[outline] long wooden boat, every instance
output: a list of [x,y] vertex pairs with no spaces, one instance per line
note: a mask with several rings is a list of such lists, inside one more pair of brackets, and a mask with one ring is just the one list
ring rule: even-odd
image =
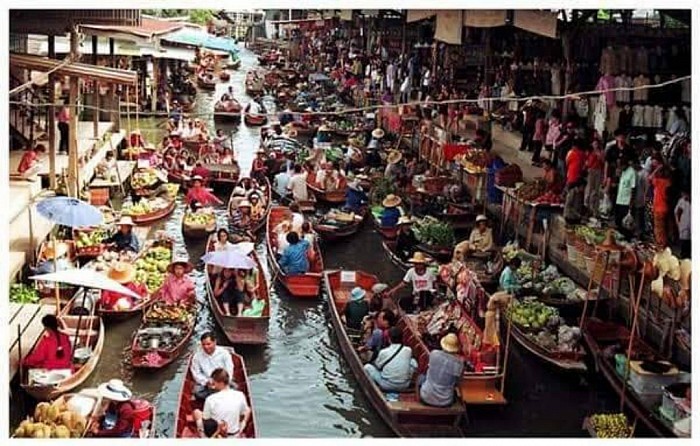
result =
[[398,230],[398,225],[391,227],[382,226],[381,222],[381,218],[376,216],[370,212],[372,219],[373,224],[376,230],[380,233],[384,240],[394,240],[397,238]]
[[208,72],[201,72],[196,74],[197,84],[198,87],[205,90],[214,90],[216,87],[216,79],[212,73]]
[[440,261],[446,262],[450,260],[453,254],[454,246],[448,247],[435,247],[431,245],[423,244],[422,243],[415,246],[418,250],[423,252]]
[[[412,267],[413,265],[408,262],[403,260],[396,252],[396,240],[383,240],[382,245],[393,264],[400,268],[401,270],[406,271]],[[433,264],[433,259],[428,255],[425,256],[429,264]]]
[[326,241],[333,241],[350,237],[351,236],[358,232],[362,225],[368,212],[367,207],[362,207],[360,211],[357,215],[354,221],[343,226],[338,226],[314,222],[312,226],[315,232],[318,233],[321,238]]
[[135,225],[139,225],[139,226],[152,224],[155,222],[165,218],[169,216],[174,210],[176,206],[176,201],[174,197],[168,205],[162,208],[145,214],[135,215],[130,215]]
[[214,117],[216,121],[225,121],[240,122],[241,116],[242,107],[237,100],[233,99],[234,105],[231,107],[226,107],[219,101],[215,104],[214,109]]
[[244,123],[248,126],[261,126],[267,123],[267,116],[264,114],[253,114],[246,112],[244,114]]
[[[265,210],[261,218],[256,221],[254,221],[249,230],[252,234],[256,234],[265,227],[268,215],[272,206],[272,189],[266,176],[265,179],[264,184],[261,184],[258,192],[262,195],[261,199],[265,200]],[[231,193],[228,205],[229,217],[232,217],[232,201],[234,197]],[[242,182],[246,178],[241,178],[237,183]],[[236,227],[231,224],[230,227]]]
[[318,297],[322,278],[323,264],[322,254],[317,242],[313,247],[316,255],[314,261],[310,263],[310,268],[308,273],[297,275],[289,275],[284,272],[279,264],[276,256],[277,252],[276,247],[277,241],[274,229],[283,219],[291,219],[291,212],[288,207],[277,206],[273,206],[270,211],[267,219],[266,240],[266,247],[269,261],[273,276],[275,276],[289,293],[294,297],[311,299]]
[[[180,391],[179,400],[177,411],[177,417],[175,423],[175,438],[197,438],[199,437],[192,413],[196,409],[202,409],[202,403],[192,398],[195,383],[191,372],[192,356],[191,354],[188,364],[187,372]],[[255,417],[255,412],[248,378],[244,360],[242,356],[235,353],[234,348],[227,348],[232,356],[234,368],[234,376],[232,380],[235,384],[238,390],[245,394],[248,405],[252,412],[250,420],[243,434],[245,438],[256,438],[257,432]]]
[[[262,300],[266,303],[261,317],[238,316],[228,316],[224,314],[223,309],[218,300],[214,297],[213,290],[213,285],[209,274],[205,274],[207,296],[212,313],[217,324],[228,340],[232,344],[244,344],[259,345],[266,344],[270,317],[270,309],[269,288],[259,258],[254,249],[250,255],[256,263],[257,275],[257,298]],[[207,252],[212,251],[214,244],[215,238],[212,234],[207,245]]]
[[[143,348],[139,342],[138,332],[143,328],[154,325],[153,323],[147,320],[147,312],[144,312],[141,324],[134,334],[131,347],[131,363],[133,368],[154,369],[160,369],[170,364],[177,359],[188,346],[194,332],[196,316],[195,310],[188,321],[177,324],[180,329],[184,329],[184,333],[180,341],[168,348],[156,348],[158,349]],[[174,324],[165,324],[171,326]]]
[[307,177],[307,187],[316,197],[318,201],[336,205],[345,203],[346,199],[346,193],[347,183],[345,179],[341,177],[339,190],[327,191],[318,187],[315,182],[316,174],[315,172],[310,172]]
[[[79,345],[90,347],[92,353],[89,359],[83,364],[74,364],[75,368],[71,376],[52,385],[46,385],[30,384],[28,373],[21,377],[21,387],[37,401],[50,401],[77,388],[85,382],[95,369],[98,363],[103,349],[105,334],[102,319],[98,316],[72,316],[64,313],[59,318],[64,327],[63,332],[67,334],[72,342],[77,332]],[[36,348],[38,343],[31,348]]]
[[[673,429],[673,425],[660,415],[658,409],[659,403],[646,401],[628,384],[624,390],[623,378],[616,370],[615,349],[626,354],[629,341],[630,330],[621,325],[592,318],[585,320],[583,328],[583,340],[594,361],[596,370],[602,374],[616,393],[621,396],[625,392],[625,407],[637,417],[655,435],[662,437],[673,437],[677,436]],[[653,348],[637,336],[635,336],[631,361],[653,361],[661,357]]]
[[182,223],[182,233],[185,238],[192,239],[204,239],[217,229],[217,223],[215,214],[211,213],[211,217],[206,225],[195,225],[187,222],[187,217],[190,213],[187,211],[183,214]]
[[[351,340],[341,319],[344,308],[349,299],[350,292],[356,285],[368,290],[378,281],[376,277],[361,271],[350,272],[350,279],[347,271],[325,271],[324,276],[324,284],[329,294],[329,310],[332,324],[342,352],[352,371],[362,391],[388,426],[400,437],[448,436],[462,436],[461,422],[465,412],[464,406],[459,401],[446,408],[431,407],[421,403],[412,386],[409,391],[397,393],[398,401],[389,401],[383,392],[366,373],[355,346]],[[417,373],[425,373],[428,365],[428,353],[420,348],[413,338],[411,331],[398,323],[404,334],[404,345],[410,346],[419,365]],[[344,278],[352,281],[343,282]]]

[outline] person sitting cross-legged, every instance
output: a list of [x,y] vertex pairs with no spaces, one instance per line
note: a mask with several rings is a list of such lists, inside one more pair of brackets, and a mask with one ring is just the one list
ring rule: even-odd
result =
[[403,335],[401,330],[397,327],[392,327],[389,331],[390,346],[380,350],[375,360],[371,363],[365,364],[364,370],[383,391],[403,391],[409,388],[414,373],[417,368],[417,362],[412,356],[412,351],[410,347],[403,345]]

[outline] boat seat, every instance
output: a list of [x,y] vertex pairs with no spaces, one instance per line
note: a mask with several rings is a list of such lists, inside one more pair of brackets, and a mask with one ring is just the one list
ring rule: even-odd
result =
[[399,401],[389,401],[388,404],[393,410],[401,412],[413,412],[418,411],[430,414],[445,414],[445,412],[456,414],[460,414],[464,412],[464,407],[461,402],[462,401],[456,400],[450,407],[435,407],[426,405],[421,402],[413,389],[411,391],[399,393]]

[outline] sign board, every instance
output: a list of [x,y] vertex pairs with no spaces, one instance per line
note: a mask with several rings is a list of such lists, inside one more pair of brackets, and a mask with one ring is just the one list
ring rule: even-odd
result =
[[356,283],[356,272],[354,271],[341,271],[340,276],[340,282],[343,283]]

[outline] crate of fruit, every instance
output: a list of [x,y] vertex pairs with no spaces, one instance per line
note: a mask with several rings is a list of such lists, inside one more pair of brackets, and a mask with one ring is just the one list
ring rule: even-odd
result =
[[75,243],[77,257],[89,258],[93,258],[97,257],[103,253],[105,249],[103,242],[110,235],[108,230],[101,228],[83,228],[74,230],[73,236]]

